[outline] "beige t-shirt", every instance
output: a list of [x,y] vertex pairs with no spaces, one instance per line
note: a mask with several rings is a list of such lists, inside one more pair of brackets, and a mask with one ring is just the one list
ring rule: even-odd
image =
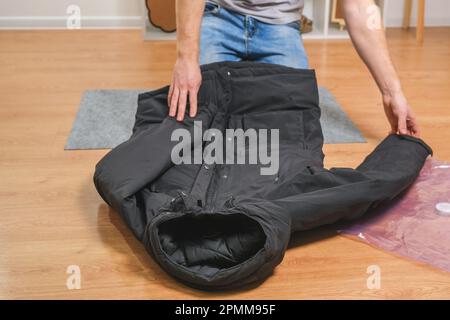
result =
[[208,2],[213,2],[225,8],[239,13],[245,15],[253,16],[254,18],[263,22],[274,24],[284,24],[299,20],[301,19],[301,15],[304,4],[304,0],[208,0]]

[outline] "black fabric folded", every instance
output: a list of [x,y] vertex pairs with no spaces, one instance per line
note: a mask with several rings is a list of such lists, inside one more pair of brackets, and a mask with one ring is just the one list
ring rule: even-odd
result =
[[[316,80],[314,70],[302,70],[269,64],[246,62],[221,62],[202,66],[203,81],[199,94],[199,112],[195,118],[186,117],[182,123],[168,116],[167,97],[169,86],[139,96],[138,108],[132,137],[112,150],[97,164],[93,181],[101,197],[119,213],[128,226],[162,268],[184,283],[202,289],[217,290],[234,288],[265,279],[282,260],[292,232],[309,229],[343,219],[357,218],[383,201],[389,201],[410,185],[417,176],[431,150],[422,139],[399,135],[388,135],[356,169],[346,168],[324,169],[323,138],[319,121],[320,115]],[[170,139],[175,129],[185,128],[194,136],[194,121],[201,121],[202,130],[213,128],[223,132],[227,129],[279,129],[279,169],[276,174],[261,175],[262,164],[173,164],[171,153],[177,142]],[[190,149],[199,143],[207,143],[193,140]]]

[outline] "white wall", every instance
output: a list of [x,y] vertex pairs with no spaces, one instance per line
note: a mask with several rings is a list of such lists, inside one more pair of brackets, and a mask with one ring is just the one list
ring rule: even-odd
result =
[[81,27],[93,28],[102,27],[141,27],[141,18],[144,6],[144,1],[138,0],[0,0],[0,28],[65,28],[68,15],[66,11],[69,5],[79,5],[81,12]]
[[[66,12],[67,7],[72,4],[78,5],[81,9],[82,23],[82,27],[88,28],[131,27],[139,27],[142,25],[141,18],[144,12],[144,0],[0,0],[0,28],[65,28],[68,15]],[[438,25],[450,26],[450,0],[426,0],[426,16],[425,20],[427,26],[440,26]],[[401,26],[403,11],[403,0],[389,0],[387,10],[386,25],[389,27]],[[416,1],[414,1],[413,14],[410,24],[414,25],[416,21]]]

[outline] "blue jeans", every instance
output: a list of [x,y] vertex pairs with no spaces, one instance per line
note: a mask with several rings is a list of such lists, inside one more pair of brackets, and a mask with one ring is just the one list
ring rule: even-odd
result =
[[304,48],[300,30],[299,21],[286,24],[270,24],[259,21],[250,16],[242,15],[219,6],[213,3],[206,2],[201,28],[200,53],[200,64],[204,64],[221,61],[238,61],[245,60],[277,64],[295,68],[308,69],[308,59]]

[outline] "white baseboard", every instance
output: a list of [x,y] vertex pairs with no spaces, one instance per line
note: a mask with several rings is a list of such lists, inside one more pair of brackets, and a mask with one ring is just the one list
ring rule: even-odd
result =
[[[8,17],[4,16],[0,16],[0,29],[67,29],[67,16],[14,16]],[[132,28],[142,28],[142,20],[141,16],[82,16],[81,21],[81,29],[99,29]]]

